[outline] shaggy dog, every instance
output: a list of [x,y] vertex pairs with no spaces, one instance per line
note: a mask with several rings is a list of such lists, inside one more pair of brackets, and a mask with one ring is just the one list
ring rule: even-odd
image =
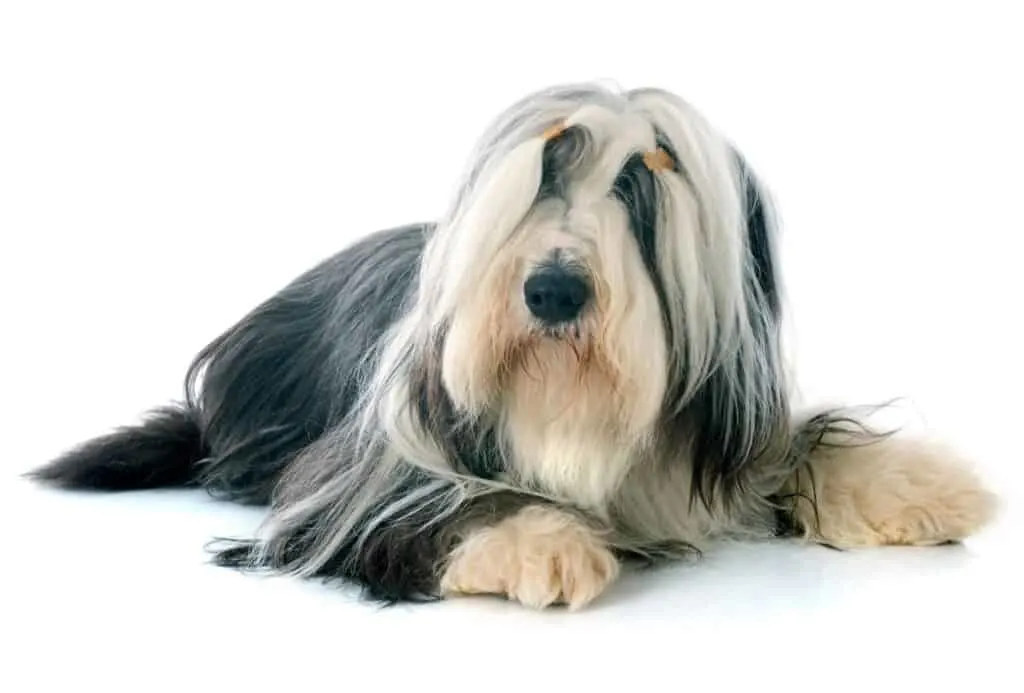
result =
[[446,216],[436,221],[372,233],[295,280],[201,350],[189,371],[183,401],[152,411],[144,420],[84,443],[32,473],[36,479],[66,488],[117,490],[194,485],[236,502],[268,505],[268,518],[254,538],[229,542],[214,552],[220,565],[353,581],[371,598],[391,602],[472,594],[500,594],[532,607],[585,605],[609,587],[626,559],[670,559],[697,551],[716,539],[797,536],[839,547],[940,543],[965,539],[993,517],[994,498],[961,461],[922,442],[874,432],[853,412],[830,410],[795,416],[780,353],[781,308],[775,220],[765,188],[741,154],[688,103],[663,89],[620,90],[569,84],[531,94],[501,114],[483,137]]

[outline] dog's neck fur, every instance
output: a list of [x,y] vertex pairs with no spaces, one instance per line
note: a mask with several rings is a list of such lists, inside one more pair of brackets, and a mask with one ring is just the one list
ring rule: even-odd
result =
[[582,358],[566,341],[544,340],[534,346],[519,368],[509,374],[499,416],[501,435],[508,462],[508,473],[519,483],[566,500],[582,508],[597,511],[605,509],[628,473],[633,463],[651,444],[649,431],[653,421],[636,421],[630,408],[636,399],[620,389],[624,386],[603,367],[600,358]]

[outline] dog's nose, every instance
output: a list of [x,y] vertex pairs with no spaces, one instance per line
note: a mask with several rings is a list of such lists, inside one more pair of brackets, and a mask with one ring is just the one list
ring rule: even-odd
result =
[[563,269],[544,269],[529,277],[524,286],[524,299],[531,313],[541,321],[548,325],[555,325],[575,320],[582,311],[589,297],[590,290],[585,280],[577,274]]

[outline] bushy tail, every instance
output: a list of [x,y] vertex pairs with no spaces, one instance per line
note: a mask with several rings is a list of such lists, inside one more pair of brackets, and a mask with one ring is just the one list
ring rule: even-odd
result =
[[64,488],[106,491],[123,491],[192,485],[197,476],[197,463],[206,456],[201,429],[194,412],[182,406],[168,406],[151,411],[140,424],[120,428],[106,435],[92,439],[72,449],[45,465],[30,472],[27,476],[46,484]]

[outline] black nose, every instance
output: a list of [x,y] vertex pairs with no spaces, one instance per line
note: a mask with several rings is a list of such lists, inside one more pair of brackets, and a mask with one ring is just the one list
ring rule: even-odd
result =
[[529,277],[524,286],[524,298],[529,309],[536,318],[549,325],[555,325],[575,320],[583,309],[589,297],[590,290],[585,280],[577,274],[561,269],[544,269]]

